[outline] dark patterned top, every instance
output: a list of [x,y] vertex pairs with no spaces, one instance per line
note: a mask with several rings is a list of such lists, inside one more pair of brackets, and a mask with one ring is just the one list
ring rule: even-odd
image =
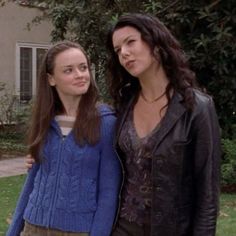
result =
[[120,215],[120,217],[124,218],[130,222],[135,222],[140,225],[145,224],[150,224],[151,206],[151,197],[152,189],[151,178],[152,160],[151,153],[155,144],[155,134],[159,129],[159,123],[155,129],[146,136],[144,138],[140,138],[137,133],[133,121],[133,110],[131,109],[127,117],[121,132],[119,139],[119,145],[122,151],[126,154],[125,164],[125,168],[126,173],[125,180],[123,188]]

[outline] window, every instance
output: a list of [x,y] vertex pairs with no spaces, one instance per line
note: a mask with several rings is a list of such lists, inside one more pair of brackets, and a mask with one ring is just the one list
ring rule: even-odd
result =
[[21,43],[17,43],[16,51],[16,93],[19,95],[21,104],[22,103],[28,103],[32,98],[34,94],[35,96],[36,86],[36,81],[40,66],[44,55],[50,45],[33,44]]

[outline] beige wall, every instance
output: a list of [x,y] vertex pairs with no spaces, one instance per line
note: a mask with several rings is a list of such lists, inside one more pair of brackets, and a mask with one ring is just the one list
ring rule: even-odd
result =
[[11,88],[15,89],[17,75],[19,77],[16,73],[16,47],[17,43],[31,43],[50,44],[50,33],[52,29],[50,22],[45,22],[44,20],[41,24],[32,27],[30,31],[26,30],[27,23],[30,23],[34,17],[41,14],[40,10],[35,8],[31,8],[23,6],[18,5],[15,3],[9,2],[4,7],[0,7],[0,81],[8,84]]

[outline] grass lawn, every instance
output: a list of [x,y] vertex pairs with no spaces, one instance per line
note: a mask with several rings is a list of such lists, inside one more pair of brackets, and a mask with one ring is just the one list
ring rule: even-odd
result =
[[236,234],[236,194],[221,194],[220,204],[221,204],[220,216],[219,216],[217,228],[217,236],[235,236]]
[[22,187],[22,183],[24,182],[25,176],[26,175],[19,175],[19,176],[0,178],[0,236],[4,236],[7,228],[8,228],[8,223],[10,220],[11,214],[13,210],[15,207],[17,199],[18,199],[19,193]]
[[[25,175],[20,175],[20,176],[0,178],[0,236],[4,236],[9,223],[10,222],[11,214],[15,207],[16,202],[18,198],[20,190],[25,178]],[[218,221],[217,232],[217,236],[232,236],[236,235],[236,194],[221,194],[221,206],[220,215]]]

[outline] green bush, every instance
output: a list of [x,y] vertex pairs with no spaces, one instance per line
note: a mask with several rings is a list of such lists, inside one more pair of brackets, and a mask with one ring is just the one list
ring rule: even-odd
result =
[[[18,132],[15,130],[10,131],[5,129],[3,130],[1,130],[0,133],[0,141],[1,139],[8,140],[20,140],[24,139],[24,133],[22,132]],[[14,129],[14,127],[11,128]]]
[[222,139],[223,157],[222,163],[221,165],[222,185],[227,185],[236,184],[236,139],[231,140],[229,139]]
[[5,83],[0,82],[0,158],[6,154],[25,154],[26,150],[25,140],[29,122],[29,118],[31,114],[32,103],[26,104],[21,104],[18,97],[11,91],[6,87]]
[[26,138],[26,134],[27,128],[26,123],[19,123],[21,124],[16,124],[0,125],[0,157],[5,154],[25,154],[26,150],[26,144],[25,142]]

